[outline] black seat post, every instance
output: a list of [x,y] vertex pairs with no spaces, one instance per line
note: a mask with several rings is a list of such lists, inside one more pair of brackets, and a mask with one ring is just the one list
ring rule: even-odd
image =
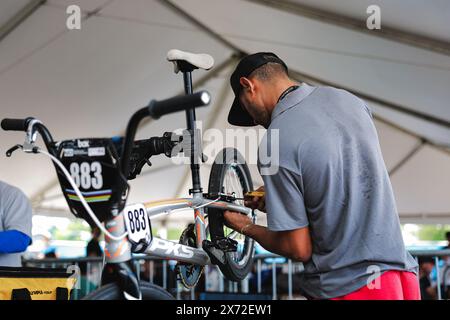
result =
[[[193,186],[193,188],[189,190],[190,194],[202,193],[200,178],[200,169],[198,161],[201,154],[201,150],[196,151],[198,146],[193,145],[197,143],[196,138],[196,123],[195,125],[196,118],[195,109],[193,108],[186,111],[186,116],[187,128],[191,135],[191,146],[190,163]],[[193,94],[192,77],[192,71],[197,68],[189,63],[183,61],[179,61],[178,63],[180,70],[183,74],[184,86],[186,94]],[[197,153],[200,152],[200,155]]]

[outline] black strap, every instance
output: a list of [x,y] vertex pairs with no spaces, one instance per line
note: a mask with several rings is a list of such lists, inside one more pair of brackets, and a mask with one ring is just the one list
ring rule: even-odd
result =
[[30,291],[26,288],[21,288],[19,289],[13,289],[12,292],[11,296],[11,300],[32,300],[31,297]]
[[299,88],[299,86],[298,85],[294,85],[292,86],[291,86],[284,91],[280,96],[277,102],[277,103],[279,102],[283,99],[284,99],[286,95],[287,95],[291,92]]
[[[32,300],[30,292],[27,288],[21,288],[19,289],[13,289],[12,291],[11,300]],[[69,300],[69,290],[66,288],[61,287],[57,287],[56,290],[56,300]]]
[[69,292],[67,288],[59,287],[57,287],[56,290],[56,300],[69,300]]

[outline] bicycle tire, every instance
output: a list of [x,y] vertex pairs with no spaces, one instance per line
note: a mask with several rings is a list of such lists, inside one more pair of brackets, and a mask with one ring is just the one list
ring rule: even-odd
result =
[[[212,194],[224,192],[224,181],[228,170],[233,169],[236,173],[239,179],[239,187],[242,190],[231,190],[240,194],[236,196],[242,197],[247,192],[253,190],[253,185],[249,169],[244,159],[237,149],[233,148],[223,148],[216,157],[211,170],[209,179],[208,192]],[[254,240],[249,237],[241,235],[244,239],[244,243],[240,261],[236,261],[236,252],[227,252],[225,255],[225,264],[219,266],[220,270],[227,279],[233,281],[241,281],[247,276],[253,266],[254,244]],[[218,209],[208,208],[209,229],[212,241],[217,237],[224,237],[224,227],[223,210]]]
[[[111,283],[101,287],[85,296],[82,300],[123,300],[124,298],[121,291],[116,283]],[[142,300],[175,300],[175,298],[168,292],[164,289],[154,284],[147,282],[141,281],[140,285],[142,296]]]

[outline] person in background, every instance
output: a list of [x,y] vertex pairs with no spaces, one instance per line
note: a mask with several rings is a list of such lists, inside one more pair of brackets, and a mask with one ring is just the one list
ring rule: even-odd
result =
[[[445,234],[445,238],[447,241],[447,245],[442,249],[446,250],[450,250],[450,231],[447,231]],[[448,264],[450,264],[450,261],[446,260],[448,261]]]
[[435,264],[433,257],[420,257],[419,260],[419,268],[420,286],[421,296],[422,300],[435,300],[437,296],[436,290],[436,286],[432,284],[431,275]]
[[32,215],[32,210],[30,202],[24,193],[17,188],[1,181],[0,182],[0,266],[17,267],[21,267],[21,253],[24,252],[31,243]]
[[47,259],[57,259],[58,257],[56,253],[56,248],[52,247],[49,247],[45,252],[44,258]]
[[[80,290],[78,298],[82,298],[83,297],[94,290],[99,286],[101,277],[102,266],[102,262],[94,261],[93,262],[91,258],[87,261],[82,261],[79,263],[80,271]],[[100,239],[101,233],[99,227],[93,227],[91,230],[92,239],[88,242],[86,249],[86,257],[89,258],[103,257],[103,251],[100,245]]]
[[93,227],[91,231],[92,233],[92,238],[88,243],[86,250],[86,256],[89,257],[102,257],[103,255],[103,251],[99,243],[99,238],[100,240],[101,233],[98,227]]
[[96,289],[97,289],[99,283],[98,283],[100,279],[97,279],[93,278],[92,265],[92,263],[88,269],[88,266],[89,262],[83,261],[82,261],[78,264],[80,269],[79,285],[79,289],[80,289],[77,295],[77,298],[80,299]]
[[[446,246],[441,249],[446,250],[450,250],[450,231],[447,231],[445,234],[445,235],[447,242],[447,246]],[[442,256],[442,259],[444,263],[444,266],[450,266],[450,255],[445,255],[447,256]]]
[[[443,281],[445,281],[445,283],[443,283],[443,296],[446,300],[450,298],[450,255],[448,255],[442,257],[444,263],[443,264],[442,272],[443,276]],[[443,250],[450,250],[450,231],[446,231],[445,235],[447,242],[447,246],[443,248],[445,249]]]

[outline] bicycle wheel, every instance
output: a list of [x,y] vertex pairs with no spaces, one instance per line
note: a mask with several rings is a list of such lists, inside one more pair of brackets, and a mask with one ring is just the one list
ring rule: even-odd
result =
[[[233,195],[237,198],[243,198],[246,192],[253,190],[253,185],[248,167],[242,155],[235,148],[225,148],[217,155],[211,170],[209,181],[208,191],[210,194],[219,193],[223,193],[229,195]],[[212,242],[217,238],[228,237],[238,241],[238,250],[235,252],[227,252],[225,265],[219,266],[221,271],[228,280],[235,281],[243,280],[251,270],[253,264],[254,244],[254,240],[228,228],[224,225],[223,211],[219,209],[208,208],[209,229]],[[243,200],[237,200],[233,203],[244,205]],[[255,223],[255,216],[251,216],[252,219]]]
[[[112,283],[105,285],[85,296],[82,300],[122,300],[123,296],[121,291],[116,283]],[[175,298],[168,292],[162,288],[156,285],[147,282],[141,281],[140,285],[142,296],[142,300],[175,300]]]

